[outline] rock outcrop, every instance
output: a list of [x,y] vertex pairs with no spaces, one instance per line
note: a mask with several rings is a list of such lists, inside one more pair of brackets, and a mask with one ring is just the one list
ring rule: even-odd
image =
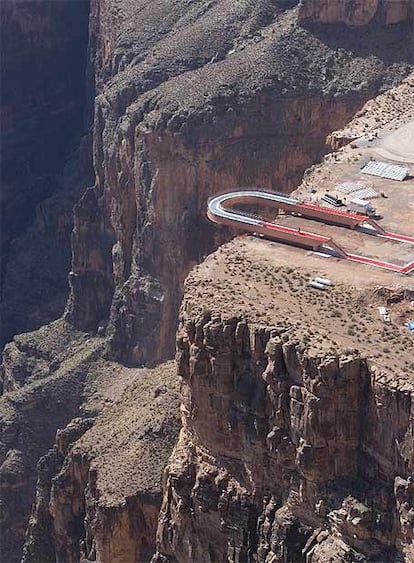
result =
[[299,4],[299,20],[301,23],[318,22],[326,24],[341,23],[351,26],[364,26],[373,22],[388,25],[411,21],[414,14],[413,4],[411,0],[301,0]]
[[[5,526],[11,528],[0,548],[2,559],[11,563],[49,561],[152,562],[264,561],[391,561],[413,554],[413,403],[411,339],[400,326],[385,327],[371,309],[379,295],[405,319],[413,291],[400,280],[401,288],[355,291],[348,280],[359,277],[332,258],[334,287],[320,295],[306,293],[308,277],[316,274],[312,257],[300,253],[300,272],[294,269],[298,248],[280,249],[268,264],[265,241],[238,239],[209,256],[187,281],[177,340],[177,362],[181,385],[181,431],[179,436],[177,381],[172,363],[150,370],[131,366],[156,363],[172,355],[184,279],[193,266],[233,234],[210,225],[205,216],[207,199],[216,192],[253,185],[291,192],[304,173],[326,150],[326,135],[343,126],[375,92],[400,84],[413,67],[412,34],[406,17],[384,13],[386,2],[375,13],[375,22],[400,22],[383,28],[369,24],[362,33],[339,25],[334,38],[330,26],[300,26],[298,21],[327,19],[319,15],[305,17],[294,1],[242,0],[238,2],[91,0],[87,91],[96,96],[93,138],[95,184],[87,189],[75,207],[70,295],[64,319],[13,340],[5,349],[2,370],[3,397],[0,406],[0,481]],[[88,141],[67,164],[67,190],[73,192],[64,210],[52,201],[37,207],[37,231],[69,233],[72,196],[82,185],[81,166],[88,170]],[[356,10],[348,23],[370,23],[368,1],[363,11]],[[338,133],[327,141],[337,149],[352,137]],[[371,276],[383,281],[383,272]],[[377,347],[387,337],[387,346]]]
[[102,360],[104,340],[77,332],[68,324],[60,320],[33,333],[21,335],[6,347],[2,367],[4,394],[0,402],[0,500],[2,508],[2,540],[0,550],[1,560],[13,563],[20,561],[25,540],[24,560],[33,562],[62,560],[76,561],[94,552],[105,562],[124,554],[133,560],[141,554],[149,559],[154,551],[158,509],[162,501],[161,484],[162,473],[178,433],[178,406],[175,371],[171,365],[160,366],[156,372],[128,368]]
[[158,554],[153,561],[297,561],[326,561],[327,556],[336,561],[396,561],[402,545],[411,543],[411,496],[414,453],[412,441],[413,423],[413,386],[398,390],[391,382],[377,382],[365,360],[357,355],[314,357],[304,353],[291,328],[280,326],[253,326],[243,319],[207,315],[188,317],[184,309],[178,340],[178,368],[182,381],[182,433],[166,472],[166,485],[158,532]]
[[28,527],[23,562],[56,561],[75,562],[82,560],[141,562],[149,561],[154,553],[158,515],[162,499],[161,482],[162,473],[178,435],[179,425],[175,367],[171,364],[162,366],[154,372],[143,373],[124,393],[115,404],[106,409],[95,421],[75,419],[64,430],[57,433],[55,446],[38,462],[38,476],[35,507]]

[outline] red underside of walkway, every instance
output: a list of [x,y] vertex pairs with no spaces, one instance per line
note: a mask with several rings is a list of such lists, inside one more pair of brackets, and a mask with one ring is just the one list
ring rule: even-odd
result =
[[401,241],[409,242],[414,244],[414,237],[412,237],[405,235],[394,233],[388,232],[386,231],[384,235],[385,236],[388,238],[389,238]]
[[395,264],[390,263],[378,260],[351,254],[347,254],[346,257],[349,260],[376,266],[382,268],[387,269],[401,273],[407,274],[414,270],[414,262],[409,263],[405,266],[399,266]]
[[366,221],[367,217],[352,213],[342,211],[334,209],[330,209],[313,204],[308,203],[298,204],[299,207],[317,210],[317,211],[321,211],[325,214],[327,218],[331,215],[335,216],[339,216],[352,219],[360,223]]

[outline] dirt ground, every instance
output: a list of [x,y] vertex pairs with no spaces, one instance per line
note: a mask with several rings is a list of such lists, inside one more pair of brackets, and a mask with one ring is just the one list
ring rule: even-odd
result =
[[[302,184],[294,193],[299,199],[316,203],[331,208],[320,199],[326,192],[345,201],[352,199],[352,194],[342,194],[338,188],[343,182],[357,182],[374,189],[379,197],[370,199],[378,215],[377,221],[385,230],[405,235],[414,235],[414,76],[411,76],[399,87],[368,102],[339,136],[354,138],[354,140],[339,150],[326,156],[321,164],[313,167],[308,171]],[[362,229],[352,230],[325,224],[296,217],[279,215],[274,222],[330,237],[348,252],[400,265],[408,264],[414,260],[414,244],[393,241],[364,233]],[[371,159],[408,166],[410,170],[410,176],[401,182],[363,174],[361,170],[366,162]],[[361,266],[370,277],[375,266]]]
[[[235,239],[211,255],[191,273],[187,280],[185,304],[186,310],[193,315],[199,310],[209,310],[214,315],[226,311],[226,316],[240,316],[248,318],[250,322],[270,326],[280,324],[288,325],[297,335],[298,340],[303,342],[308,354],[317,356],[357,349],[382,373],[404,382],[413,380],[414,364],[413,354],[414,336],[404,324],[409,320],[414,320],[414,288],[410,277],[384,270],[369,268],[333,257],[328,258],[302,249],[249,236],[242,236]],[[314,277],[328,277],[334,284],[325,291],[309,287],[308,282]],[[385,324],[378,313],[378,306],[386,306],[390,312],[391,324]]]
[[413,165],[414,161],[414,121],[411,121],[397,130],[396,132],[388,134],[384,139],[380,141],[375,148],[375,151],[379,157],[389,160]]
[[[404,265],[414,260],[414,244],[407,243],[388,239],[372,235],[362,231],[353,230],[337,226],[329,225],[319,222],[291,216],[278,216],[275,223],[293,228],[298,228],[322,235],[331,238],[349,253],[360,255],[365,257],[377,259],[399,265]],[[369,266],[370,270],[374,266]]]
[[[354,140],[336,152],[328,154],[321,163],[309,169],[300,187],[292,194],[302,201],[315,203],[333,209],[321,199],[327,193],[342,199],[345,203],[353,198],[352,194],[344,194],[337,188],[344,182],[358,183],[375,190],[379,196],[369,200],[377,211],[375,219],[386,231],[404,235],[414,236],[414,75],[394,91],[382,95],[365,105],[346,129],[338,134],[339,138],[353,138]],[[259,215],[278,224],[300,229],[331,238],[349,253],[379,260],[402,266],[412,262],[414,258],[414,244],[392,240],[370,234],[368,230],[362,227],[354,230],[280,213],[276,216],[278,210],[266,208],[253,210]],[[410,176],[401,182],[363,174],[361,170],[366,162],[371,159],[408,166],[410,170]],[[375,266],[357,265],[357,270],[362,268],[362,275],[372,277]],[[349,265],[350,271],[355,271],[355,265]]]
[[[414,75],[411,75],[401,86],[376,98],[365,105],[343,132],[343,137],[350,137],[355,139],[336,152],[326,156],[321,164],[311,168],[305,176],[304,181],[294,194],[305,200],[319,199],[320,204],[325,205],[320,199],[325,193],[348,199],[353,196],[343,194],[336,188],[344,182],[362,182],[367,187],[372,188],[381,196],[370,200],[380,217],[379,224],[389,231],[409,235],[414,235]],[[369,159],[408,166],[410,170],[410,176],[402,182],[362,174],[361,169]]]

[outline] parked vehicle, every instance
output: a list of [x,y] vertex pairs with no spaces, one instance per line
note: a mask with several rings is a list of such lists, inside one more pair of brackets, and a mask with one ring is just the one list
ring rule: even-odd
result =
[[314,280],[312,280],[308,282],[308,286],[321,290],[325,290],[329,287],[327,285],[320,283]]
[[315,277],[314,280],[315,282],[328,286],[332,286],[333,284],[331,280],[327,278]]
[[359,214],[363,214],[369,216],[375,215],[376,212],[371,203],[365,200],[354,198],[349,202],[348,206],[348,210]]
[[344,206],[344,204],[341,199],[339,199],[327,193],[321,198],[321,199],[326,202],[335,207],[340,207]]

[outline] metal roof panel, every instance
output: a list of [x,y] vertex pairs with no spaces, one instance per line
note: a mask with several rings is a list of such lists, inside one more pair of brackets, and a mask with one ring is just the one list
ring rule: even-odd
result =
[[407,167],[376,161],[369,161],[364,167],[361,171],[363,174],[367,174],[377,176],[384,178],[395,180],[402,181],[409,175],[409,170]]

